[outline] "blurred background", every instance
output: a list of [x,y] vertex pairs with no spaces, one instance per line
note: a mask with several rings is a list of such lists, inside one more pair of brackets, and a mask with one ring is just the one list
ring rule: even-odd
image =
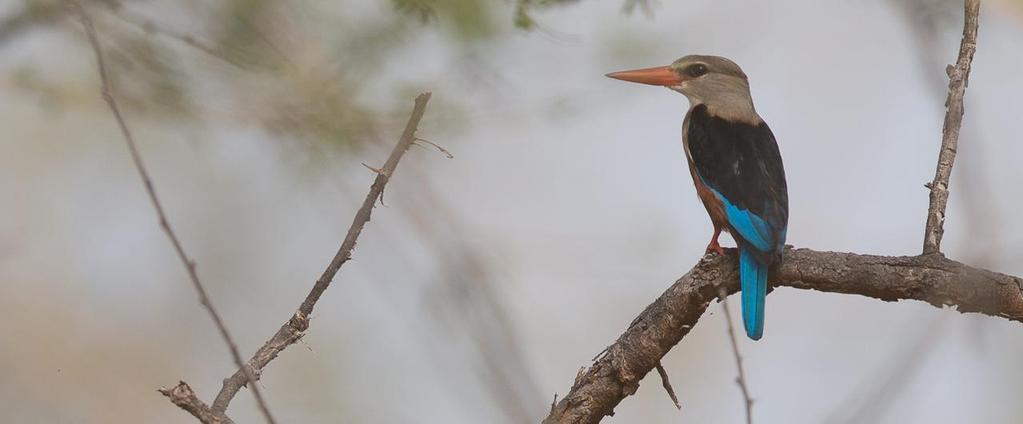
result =
[[[166,210],[246,358],[292,314],[335,252],[374,175],[359,164],[381,165],[404,125],[416,92],[435,93],[417,134],[452,151],[453,160],[427,146],[407,153],[353,255],[317,307],[308,335],[269,366],[260,382],[274,414],[283,423],[538,423],[556,393],[565,394],[579,369],[619,335],[637,314],[699,259],[712,229],[688,175],[679,139],[685,97],[669,91],[606,79],[609,71],[661,65],[692,52],[728,56],[749,74],[757,110],[772,125],[785,158],[791,198],[790,243],[798,247],[891,255],[919,254],[941,128],[947,64],[955,61],[962,25],[962,2],[941,0],[816,1],[454,0],[324,1],[83,0],[95,21],[120,98]],[[209,402],[234,366],[161,230],[112,117],[101,99],[93,55],[80,25],[61,0],[4,0],[0,7],[0,285],[0,418],[5,422],[101,423],[122,422],[186,423],[194,420],[155,391],[185,379]],[[1023,416],[1023,332],[1017,322],[938,309],[919,302],[886,303],[866,298],[780,288],[770,295],[765,339],[739,341],[759,423],[1011,423]],[[1022,146],[1016,125],[1023,111],[1023,1],[993,0],[984,3],[943,249],[953,259],[1015,275],[1023,274],[1023,228],[1018,225]],[[714,304],[695,329],[663,360],[684,408],[676,411],[652,373],[609,421],[624,423],[733,423],[744,418],[720,305]],[[262,422],[249,392],[238,394],[228,413],[239,423]]]

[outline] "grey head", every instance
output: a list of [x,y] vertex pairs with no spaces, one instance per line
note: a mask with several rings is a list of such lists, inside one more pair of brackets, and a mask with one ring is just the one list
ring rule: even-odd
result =
[[703,104],[707,106],[709,112],[717,116],[731,120],[757,123],[761,121],[753,106],[747,76],[737,64],[725,57],[705,55],[688,55],[677,60],[668,66],[611,73],[606,76],[622,80],[647,84],[665,86],[684,95],[689,99],[691,107]]

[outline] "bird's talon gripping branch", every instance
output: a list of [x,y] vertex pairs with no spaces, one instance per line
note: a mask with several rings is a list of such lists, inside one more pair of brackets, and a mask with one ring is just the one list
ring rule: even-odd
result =
[[704,254],[715,253],[719,256],[725,256],[725,251],[715,239],[708,245]]
[[708,245],[705,251],[705,255],[712,252],[717,253],[718,256],[725,256],[725,251],[720,245],[718,241],[721,232],[721,228],[715,225],[714,232]]

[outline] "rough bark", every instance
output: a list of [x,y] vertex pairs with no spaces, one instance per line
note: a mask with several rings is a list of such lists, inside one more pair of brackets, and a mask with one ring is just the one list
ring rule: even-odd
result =
[[190,413],[201,422],[205,424],[234,424],[233,420],[221,414],[214,413],[204,402],[199,399],[189,385],[182,381],[172,388],[162,388],[157,391],[167,397],[170,401],[182,409]]
[[957,61],[954,66],[950,65],[946,70],[949,78],[949,90],[945,105],[946,111],[943,126],[941,147],[939,153],[934,180],[926,185],[930,189],[928,214],[926,221],[923,254],[931,254],[940,252],[940,245],[944,231],[943,227],[949,194],[949,182],[957,151],[960,131],[964,114],[964,98],[973,59],[977,45],[977,40],[980,0],[965,0],[964,29]]
[[[974,312],[1023,322],[1023,279],[972,267],[937,255],[892,257],[788,248],[785,252],[785,261],[771,276],[772,287],[782,286],[836,293],[855,294],[887,301],[907,299],[923,301],[938,307],[950,306],[961,312]],[[543,423],[597,423],[605,416],[613,415],[613,410],[622,399],[635,393],[642,378],[656,366],[663,356],[690,331],[722,288],[729,294],[739,291],[737,258],[733,249],[724,257],[709,254],[644,310],[614,344],[585,371],[579,374],[569,393],[557,403]]]

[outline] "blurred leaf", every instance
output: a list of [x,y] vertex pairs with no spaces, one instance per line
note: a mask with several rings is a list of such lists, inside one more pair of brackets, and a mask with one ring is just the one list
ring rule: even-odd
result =
[[514,25],[518,28],[526,30],[530,30],[535,27],[536,23],[530,15],[528,1],[520,0],[516,6],[514,21]]
[[554,6],[562,6],[572,4],[578,2],[578,0],[517,0],[513,21],[516,27],[525,30],[531,30],[536,28],[536,22],[533,18],[531,13],[533,8],[546,8]]
[[36,69],[32,67],[25,66],[16,69],[12,76],[11,80],[15,87],[20,90],[35,97],[38,101],[38,105],[47,111],[56,113],[63,111],[66,94],[62,92],[61,86],[45,80]]
[[219,21],[213,22],[214,27],[219,29],[219,36],[216,40],[216,44],[234,57],[240,57],[245,62],[261,68],[275,69],[281,66],[283,61],[287,60],[282,49],[278,48],[265,32],[264,28],[271,26],[275,23],[277,2],[269,2],[265,0],[233,0],[225,3]]
[[485,40],[493,37],[496,32],[495,24],[491,16],[491,9],[495,3],[485,0],[392,0],[395,10],[404,15],[418,20],[424,23],[434,22],[448,29],[462,40],[467,41]]
[[157,45],[152,38],[144,35],[136,36],[122,36],[115,38],[108,49],[108,53],[119,97],[123,98],[126,103],[141,111],[161,114],[182,112],[190,107],[185,95],[182,82],[184,76],[178,66],[179,62],[173,52]]

